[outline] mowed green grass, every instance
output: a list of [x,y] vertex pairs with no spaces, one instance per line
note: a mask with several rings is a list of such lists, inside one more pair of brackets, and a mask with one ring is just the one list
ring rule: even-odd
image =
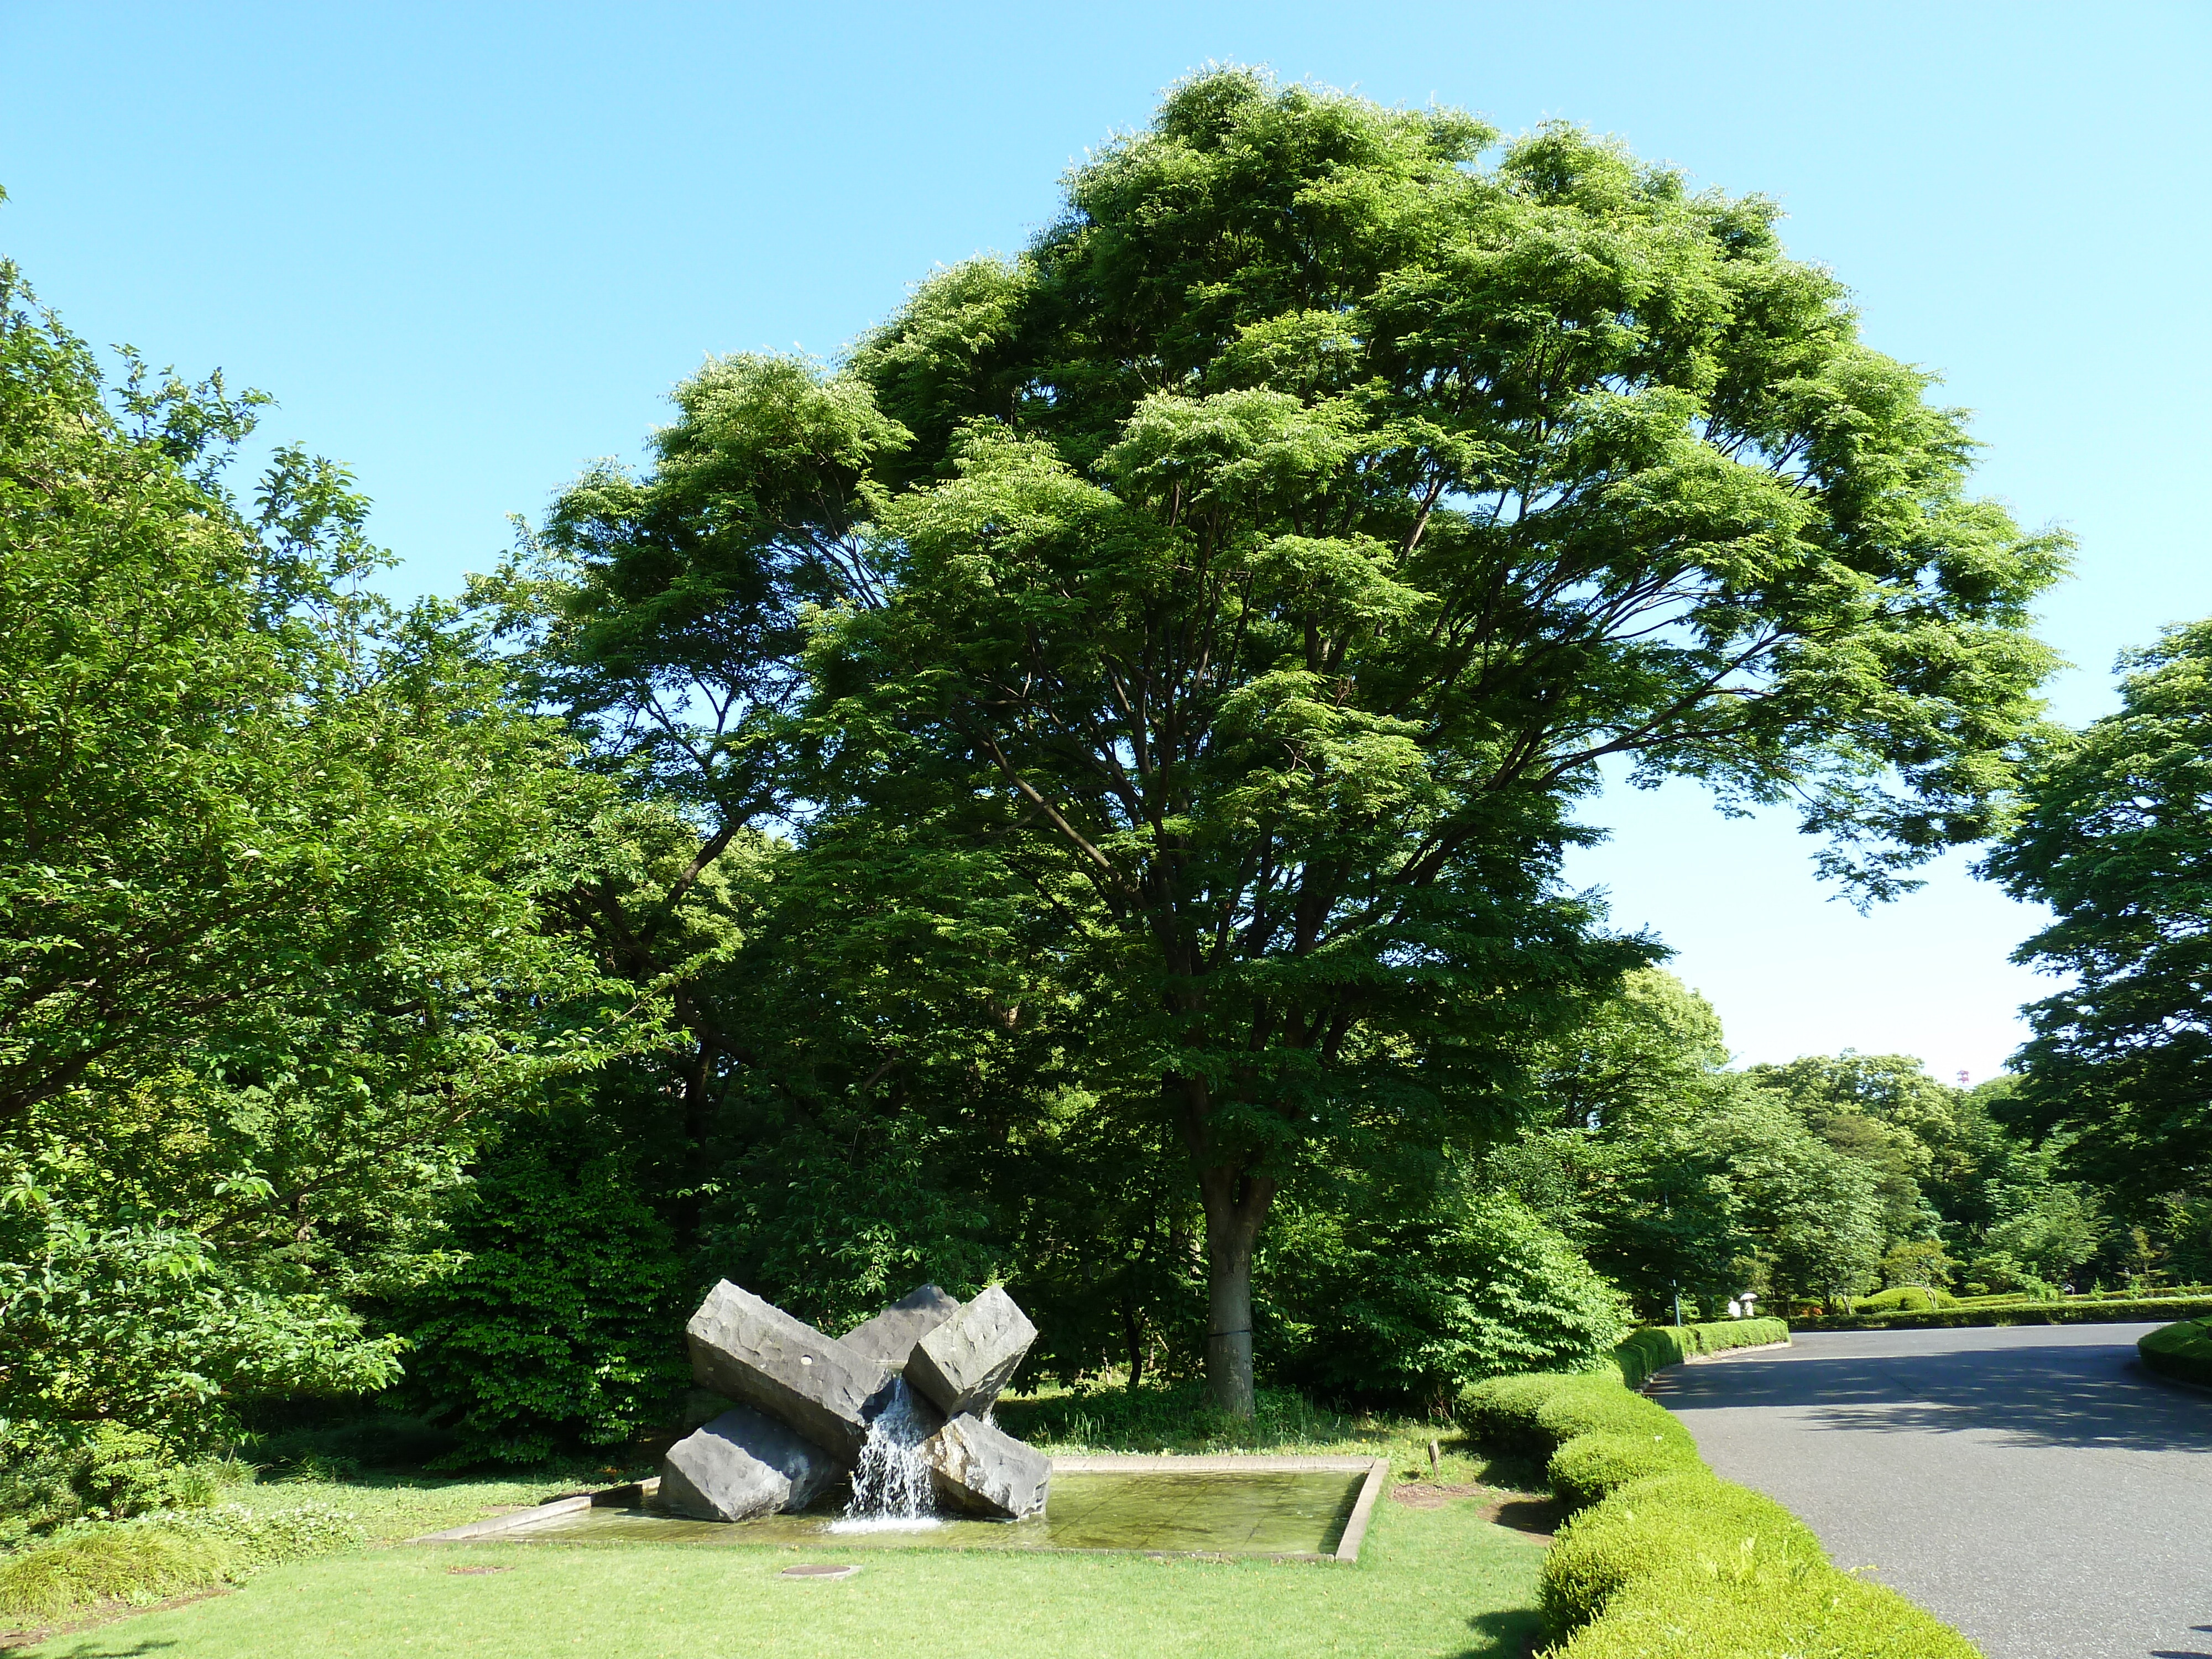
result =
[[[1533,1607],[1540,1542],[1483,1521],[1472,1502],[1416,1511],[1387,1501],[1379,1504],[1359,1562],[1350,1565],[982,1552],[524,1544],[389,1547],[270,1569],[235,1593],[55,1638],[27,1652],[49,1659],[385,1659],[389,1656],[591,1655],[595,1659],[718,1659],[724,1655],[835,1659],[859,1654],[932,1659],[1152,1659],[1152,1656],[1359,1656],[1359,1659],[1522,1659],[1540,1628]],[[799,1561],[848,1561],[862,1568],[848,1580],[785,1581],[780,1570]],[[460,1575],[454,1567],[508,1568],[508,1571]]]

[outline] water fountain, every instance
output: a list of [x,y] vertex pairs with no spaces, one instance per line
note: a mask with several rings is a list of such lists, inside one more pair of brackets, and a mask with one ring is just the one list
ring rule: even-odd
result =
[[832,1338],[726,1280],[715,1285],[686,1328],[696,1380],[732,1402],[729,1409],[671,1449],[664,1462],[657,1500],[665,1510],[700,1519],[732,1522],[805,1509],[841,1474],[850,1474],[853,1494],[843,1524],[856,1529],[921,1527],[941,1508],[998,1519],[1018,1519],[1044,1509],[1050,1462],[989,1421],[989,1409],[1024,1357],[1036,1331],[1004,1290],[994,1285],[964,1304],[927,1285],[840,1338]]
[[[1036,1334],[1004,1290],[994,1287],[964,1304],[927,1285],[841,1337],[829,1336],[738,1286],[719,1283],[686,1327],[696,1376],[727,1408],[670,1449],[658,1479],[469,1522],[432,1539],[460,1544],[492,1537],[696,1544],[1140,1551],[1352,1561],[1389,1472],[1386,1462],[1366,1458],[1086,1456],[1052,1462],[993,1422],[992,1408]],[[833,1509],[841,1484],[850,1496]]]
[[930,1465],[923,1449],[933,1431],[932,1422],[902,1376],[892,1380],[890,1400],[874,1418],[851,1476],[850,1496],[842,1516],[826,1528],[831,1534],[927,1529],[944,1524],[937,1512]]

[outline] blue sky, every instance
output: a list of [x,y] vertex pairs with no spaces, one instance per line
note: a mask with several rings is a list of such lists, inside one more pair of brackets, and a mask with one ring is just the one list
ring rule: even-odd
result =
[[[2169,622],[2212,614],[2212,563],[2197,498],[2211,431],[2212,323],[2197,287],[2207,264],[2212,9],[2202,4],[1754,6],[1547,4],[672,5],[0,3],[0,246],[81,333],[277,394],[264,432],[345,459],[378,500],[374,533],[404,558],[398,587],[450,592],[589,458],[636,455],[669,386],[712,351],[798,347],[830,356],[935,264],[1020,244],[1054,211],[1058,177],[1092,144],[1146,119],[1159,88],[1210,60],[1241,60],[1399,102],[1471,107],[1512,131],[1557,117],[1613,133],[1706,183],[1780,199],[1793,252],[1831,266],[1855,289],[1873,344],[1938,371],[1989,447],[1981,485],[2030,524],[2063,523],[2081,539],[2079,574],[2049,602],[2045,631],[2076,666],[2051,688],[2058,713],[2078,721],[2111,708],[2111,659]],[[1688,787],[1608,795],[1589,815],[1616,832],[1572,872],[1611,891],[1616,921],[1665,936],[1748,1060],[1853,1048],[1920,1054],[1939,1072],[1988,1075],[2019,1039],[2016,1006],[2039,983],[2004,958],[2037,919],[1948,860],[1922,892],[1862,918],[1814,883],[1808,847],[1785,820],[1723,821]]]

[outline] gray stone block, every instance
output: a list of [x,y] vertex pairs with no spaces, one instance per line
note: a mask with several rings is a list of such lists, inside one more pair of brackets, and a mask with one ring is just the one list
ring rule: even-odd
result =
[[771,1417],[849,1468],[866,1439],[866,1424],[892,1379],[888,1369],[726,1279],[716,1285],[686,1326],[695,1376],[701,1384]]
[[917,1341],[903,1371],[908,1383],[951,1418],[986,1411],[1011,1378],[1036,1334],[1036,1328],[1002,1288],[991,1286]]
[[879,1363],[893,1372],[903,1371],[915,1344],[959,1310],[961,1304],[933,1284],[925,1284],[838,1339],[848,1348]]
[[1044,1510],[1050,1476],[1050,1460],[1043,1454],[975,1415],[957,1415],[924,1444],[923,1455],[930,1468],[933,1486],[940,1499],[955,1508],[975,1514],[1014,1520]]
[[656,1503],[674,1513],[708,1520],[735,1522],[779,1510],[804,1509],[839,1474],[834,1461],[782,1425],[745,1407],[731,1408],[674,1445],[664,1459]]

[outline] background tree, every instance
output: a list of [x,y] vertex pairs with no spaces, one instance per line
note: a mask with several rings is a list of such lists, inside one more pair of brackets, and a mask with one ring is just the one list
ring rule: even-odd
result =
[[363,1305],[406,1276],[486,1123],[528,1103],[548,1080],[651,1035],[653,1012],[541,925],[537,895],[568,884],[574,798],[596,786],[568,771],[561,733],[520,708],[444,609],[393,611],[358,584],[381,559],[360,536],[366,505],[337,468],[283,449],[248,513],[224,491],[222,469],[259,400],[131,369],[110,396],[85,346],[33,306],[11,266],[0,264],[0,1420],[82,1431],[115,1419],[181,1441],[234,1431],[240,1401],[284,1391],[360,1392],[395,1375],[394,1342],[363,1325]]
[[1986,870],[2015,897],[2049,905],[2057,920],[2020,947],[2014,959],[2070,978],[2072,984],[2027,1008],[2033,1036],[2015,1058],[2019,1087],[1990,1108],[1997,1117],[2051,1143],[2065,1171],[2107,1190],[2126,1220],[2171,1227],[2185,1238],[2212,1196],[2212,837],[2203,811],[2212,794],[2212,622],[2171,629],[2155,646],[2122,659],[2121,708],[2076,734],[2052,738],[2025,784],[2027,806],[2017,827],[1987,859]]
[[1534,1089],[1546,1109],[1520,1139],[1489,1154],[1486,1174],[1564,1233],[1651,1319],[1671,1319],[1676,1294],[1707,1315],[1747,1290],[1777,1300],[1833,1300],[1871,1287],[1886,1242],[1881,1174],[1818,1133],[1780,1096],[1755,1084],[1763,1068],[1732,1073],[1720,1024],[1711,1006],[1662,970],[1631,974],[1616,994],[1593,1002],[1571,1032],[1535,1049]]

